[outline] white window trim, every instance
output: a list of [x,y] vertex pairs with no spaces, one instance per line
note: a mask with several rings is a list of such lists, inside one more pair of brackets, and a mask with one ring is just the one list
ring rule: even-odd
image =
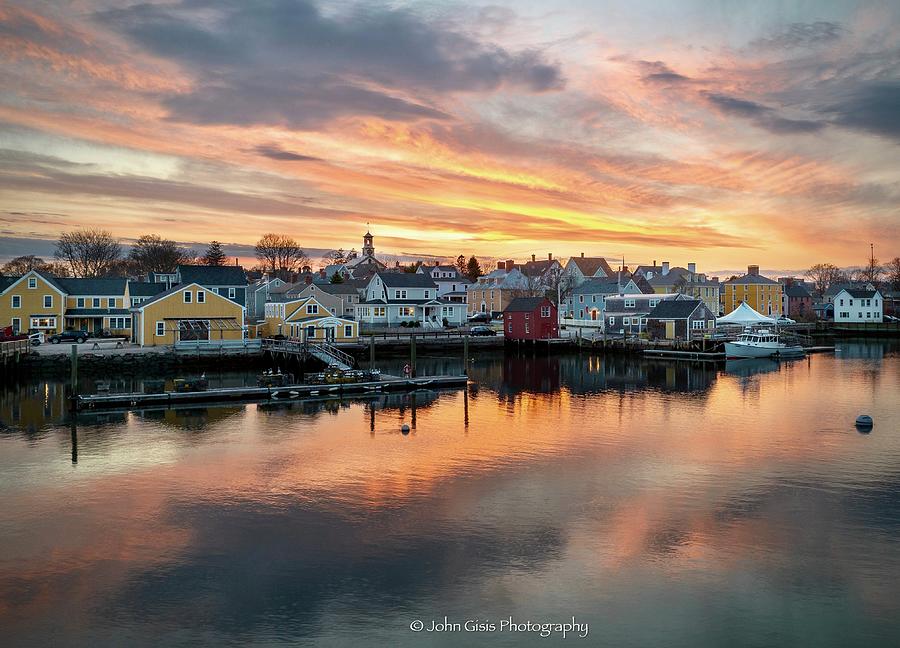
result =
[[37,287],[37,281],[36,277],[29,277],[27,283],[27,288],[30,289],[36,289]]
[[205,300],[205,291],[203,290],[198,290],[197,293],[196,303],[206,303]]
[[186,291],[182,291],[183,299],[183,303],[188,304],[193,303],[193,296],[191,291],[189,290],[184,290]]
[[22,309],[22,300],[21,295],[11,295],[11,308],[16,309]]
[[[155,337],[165,337],[165,321],[157,321],[155,329]],[[159,330],[162,329],[162,332]]]
[[[43,295],[42,304],[43,304],[42,308],[53,308],[53,295]],[[49,306],[48,303],[48,298],[49,300]]]

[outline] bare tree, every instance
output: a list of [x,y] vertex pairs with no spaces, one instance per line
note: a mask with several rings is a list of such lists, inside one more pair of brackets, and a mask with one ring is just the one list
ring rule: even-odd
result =
[[178,265],[192,262],[195,258],[193,251],[178,245],[175,241],[164,239],[157,235],[143,235],[135,242],[130,251],[128,257],[132,272],[139,275],[150,273],[170,273],[175,271]]
[[341,264],[345,264],[357,256],[357,251],[353,248],[346,252],[342,247],[338,249],[329,251],[322,258],[324,265]]
[[882,278],[883,268],[875,257],[868,259],[865,266],[854,271],[853,276],[854,281],[871,283],[876,286],[880,284]]
[[121,256],[122,252],[118,241],[107,231],[92,229],[67,232],[61,236],[56,245],[55,257],[69,265],[73,275],[79,277],[99,277],[106,276]]
[[885,267],[886,279],[894,290],[900,290],[900,257],[895,257],[890,261],[889,261]]
[[299,267],[308,263],[309,259],[294,239],[286,235],[267,233],[257,243],[255,247],[255,255],[264,267],[273,274],[279,272],[293,272]]
[[34,255],[24,255],[12,259],[0,268],[0,275],[21,276],[34,269],[42,270],[47,264],[43,259]]
[[806,271],[805,276],[813,283],[816,294],[821,296],[833,285],[847,280],[846,275],[835,265],[828,263],[816,264]]

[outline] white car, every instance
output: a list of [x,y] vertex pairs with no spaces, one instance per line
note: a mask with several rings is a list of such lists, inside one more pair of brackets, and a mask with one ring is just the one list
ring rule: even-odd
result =
[[796,321],[790,318],[786,317],[782,315],[777,319],[777,323],[782,325],[787,324],[796,324]]
[[36,332],[29,334],[29,339],[32,346],[39,346],[45,342],[45,337],[43,332]]

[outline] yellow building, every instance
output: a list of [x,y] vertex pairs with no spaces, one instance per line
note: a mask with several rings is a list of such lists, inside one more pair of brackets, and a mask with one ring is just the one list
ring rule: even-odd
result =
[[142,346],[170,345],[207,343],[211,345],[237,344],[244,340],[244,308],[239,304],[196,283],[176,286],[145,301],[131,309],[134,326],[135,342]]
[[301,340],[317,340],[341,342],[358,342],[359,329],[356,321],[332,315],[326,307],[313,296],[287,302],[270,302],[265,305],[265,323],[264,330],[266,336],[282,335]]
[[10,326],[17,332],[40,331],[48,335],[62,331],[64,327],[64,316],[67,295],[57,280],[35,269],[17,278],[0,278],[0,327],[4,328]]
[[755,310],[763,315],[777,317],[782,314],[782,297],[783,285],[759,274],[759,266],[750,265],[746,275],[724,282],[723,304],[723,314],[729,314],[742,303],[746,303]]

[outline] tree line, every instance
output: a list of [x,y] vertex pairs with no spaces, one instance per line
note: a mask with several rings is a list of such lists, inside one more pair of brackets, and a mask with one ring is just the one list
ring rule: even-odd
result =
[[[193,264],[223,267],[229,260],[220,241],[213,240],[208,244],[203,254],[199,255],[191,249],[172,240],[150,234],[140,236],[126,251],[121,242],[108,231],[97,229],[84,229],[65,233],[56,241],[53,259],[49,261],[35,255],[23,255],[15,258],[0,267],[0,275],[19,276],[31,270],[38,270],[55,277],[85,277],[89,278],[108,277],[143,276],[151,273],[170,273],[175,271],[178,265]],[[275,274],[296,271],[309,261],[299,244],[291,237],[279,234],[269,233],[260,238],[253,249],[261,270]]]
[[888,288],[894,290],[900,290],[900,257],[895,257],[886,263],[882,265],[877,258],[871,257],[864,266],[847,272],[830,263],[822,263],[814,265],[806,271],[805,276],[813,285],[815,295],[822,296],[832,286],[845,283],[870,283],[877,288],[881,289]]

